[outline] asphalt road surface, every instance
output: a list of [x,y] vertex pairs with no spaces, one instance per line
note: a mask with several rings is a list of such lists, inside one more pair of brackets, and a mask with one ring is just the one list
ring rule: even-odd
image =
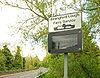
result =
[[40,74],[41,72],[44,73],[48,71],[48,69],[46,68],[40,68],[36,70],[27,71],[18,73],[7,75],[0,77],[1,78],[34,78]]

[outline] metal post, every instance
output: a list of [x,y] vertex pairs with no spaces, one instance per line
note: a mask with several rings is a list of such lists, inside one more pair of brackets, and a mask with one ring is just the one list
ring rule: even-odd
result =
[[64,53],[64,78],[68,78],[68,53]]

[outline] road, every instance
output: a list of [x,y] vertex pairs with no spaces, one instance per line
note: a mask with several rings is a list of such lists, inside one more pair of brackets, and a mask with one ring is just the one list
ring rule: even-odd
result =
[[35,78],[38,74],[39,76],[39,73],[43,72],[43,73],[48,71],[48,69],[46,68],[41,68],[43,67],[40,68],[36,70],[27,71],[18,73],[8,75],[2,76],[0,78]]

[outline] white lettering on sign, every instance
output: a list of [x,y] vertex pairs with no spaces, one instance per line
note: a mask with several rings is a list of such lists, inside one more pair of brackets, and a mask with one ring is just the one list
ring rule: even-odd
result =
[[49,32],[58,32],[63,31],[76,29],[80,29],[81,27],[81,13],[70,13],[68,14],[59,16],[51,17],[49,19]]

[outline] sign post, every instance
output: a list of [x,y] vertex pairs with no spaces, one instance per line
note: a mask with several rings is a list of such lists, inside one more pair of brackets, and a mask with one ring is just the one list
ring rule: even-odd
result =
[[68,78],[68,53],[64,53],[64,78]]
[[57,16],[51,17],[49,19],[49,27],[48,42],[48,52],[51,53],[64,53],[64,78],[68,78],[68,53],[71,52],[75,52],[73,53],[78,52],[81,50],[82,50],[82,33],[81,24],[82,20],[81,13],[69,13],[69,14]]

